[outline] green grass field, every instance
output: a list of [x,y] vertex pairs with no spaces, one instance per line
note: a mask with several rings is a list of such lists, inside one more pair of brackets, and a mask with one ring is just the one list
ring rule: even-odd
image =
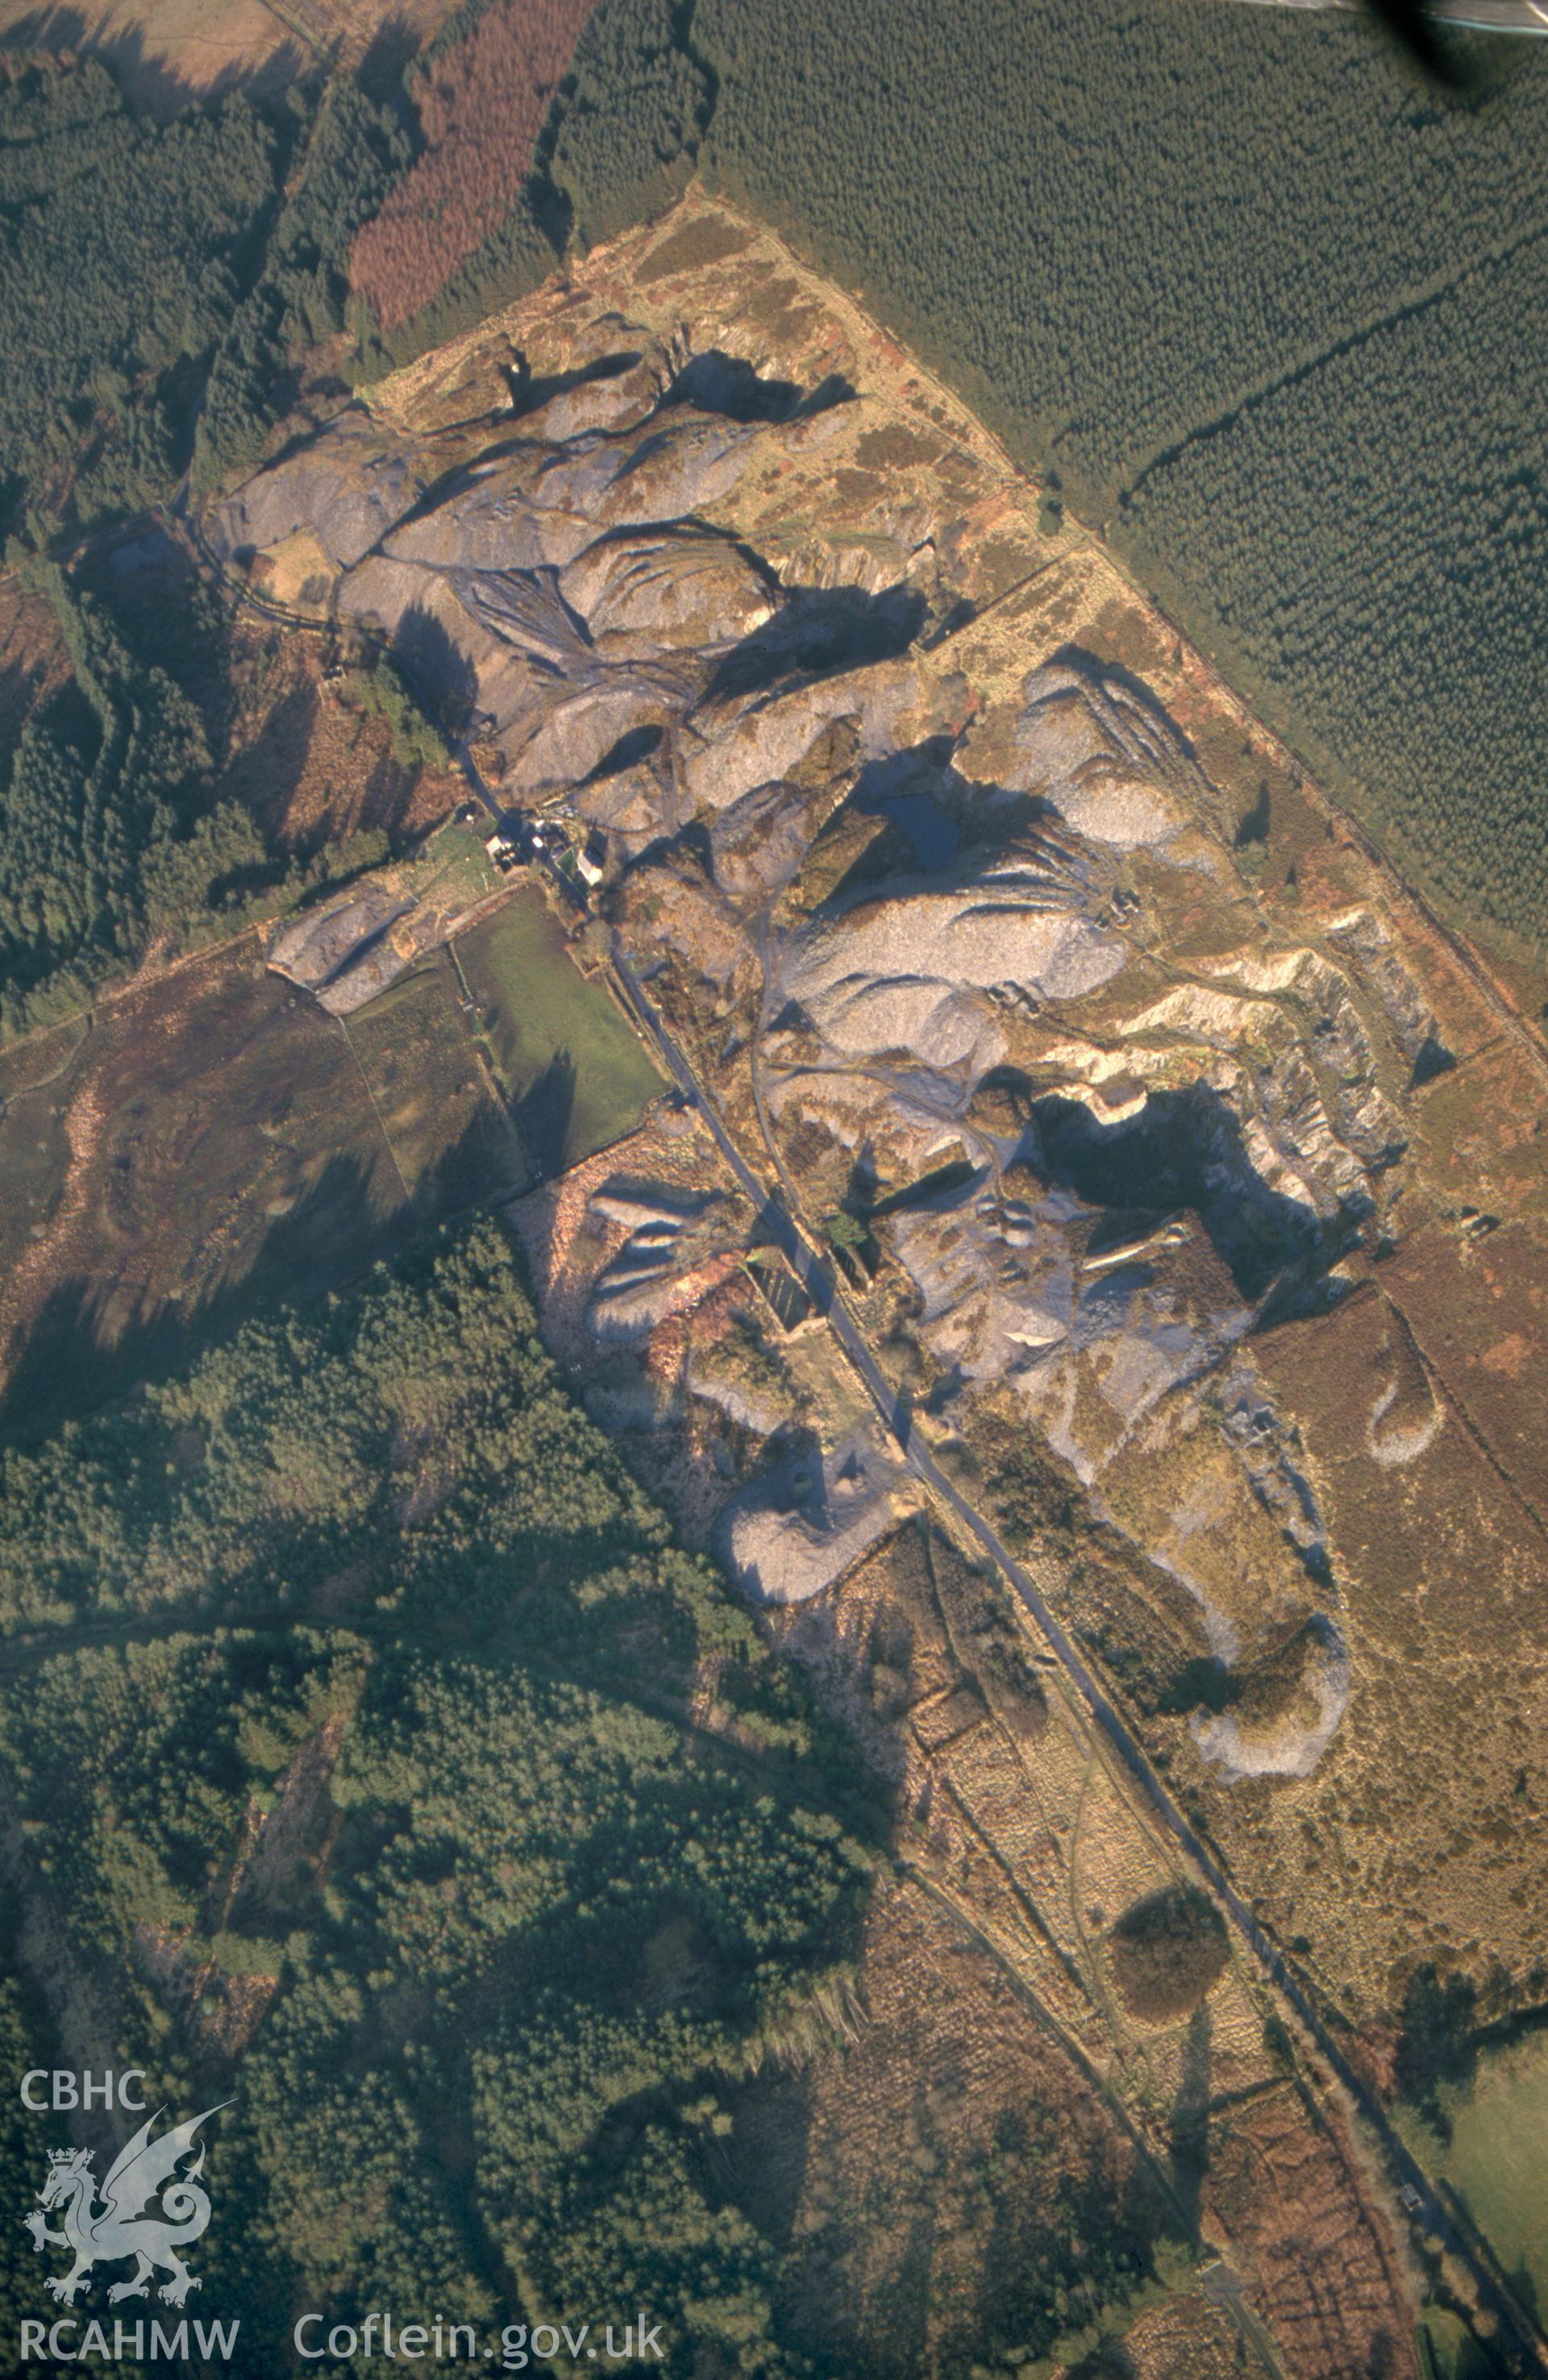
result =
[[585,1159],[631,1130],[662,1086],[661,1076],[603,987],[584,978],[569,958],[562,929],[535,888],[523,887],[508,905],[457,941],[456,954],[482,1025],[494,1065],[534,1175],[542,1179]]
[[1450,2143],[1443,2143],[1433,2129],[1419,2123],[1420,2144],[1429,2165],[1466,2203],[1472,2217],[1534,2313],[1548,2307],[1548,2033],[1538,2032],[1505,2049],[1484,2053],[1468,2093],[1441,2092],[1451,2127]]
[[1491,2380],[1492,2368],[1484,2353],[1457,2316],[1442,2307],[1429,2307],[1419,2326],[1418,2338],[1421,2380]]
[[472,906],[475,903],[498,890],[502,880],[486,850],[481,826],[465,827],[453,820],[444,825],[431,836],[418,857],[402,865],[396,873],[404,893],[411,893],[421,905],[451,915]]
[[478,1202],[517,1194],[528,1185],[530,1168],[476,1049],[469,1023],[457,1005],[460,987],[450,953],[444,948],[347,1020],[344,1030],[368,1087],[404,1189],[421,1219],[432,1220]]

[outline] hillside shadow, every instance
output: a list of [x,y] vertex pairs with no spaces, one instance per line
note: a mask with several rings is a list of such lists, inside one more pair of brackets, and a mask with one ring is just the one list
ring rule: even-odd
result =
[[880,830],[859,852],[823,900],[824,911],[836,911],[872,887],[915,874],[935,875],[950,868],[957,859],[961,837],[958,819],[941,798],[955,772],[948,769],[954,740],[945,734],[864,765],[847,797],[826,823],[825,832],[839,832],[854,814],[879,820]]
[[555,398],[593,383],[617,378],[640,364],[643,355],[640,349],[616,350],[582,365],[558,373],[532,374],[524,351],[518,349],[507,375],[511,396],[510,418],[519,419],[536,411]]
[[1301,1287],[1327,1271],[1347,1246],[1358,1215],[1351,1206],[1333,1224],[1321,1224],[1307,1207],[1268,1187],[1250,1162],[1238,1120],[1225,1099],[1204,1083],[1178,1090],[1154,1089],[1139,1113],[1115,1125],[1101,1124],[1081,1102],[1057,1096],[1037,1099],[1032,1109],[1037,1170],[1073,1189],[1090,1206],[1164,1215],[1186,1209],[1197,1215],[1243,1297],[1256,1303],[1280,1281]]
[[370,41],[355,71],[355,79],[367,98],[378,104],[392,107],[417,147],[423,147],[417,112],[408,100],[404,77],[421,47],[421,34],[401,14],[384,18]]
[[578,1072],[575,1059],[567,1047],[557,1050],[525,1091],[512,1104],[511,1112],[525,1156],[540,1178],[548,1178],[563,1169],[575,1103]]
[[846,805],[850,810],[884,820],[903,837],[914,867],[930,873],[949,867],[957,856],[959,838],[958,820],[936,796],[948,783],[962,784],[949,766],[956,741],[948,733],[865,764],[858,775]]
[[811,418],[837,405],[854,401],[859,392],[842,374],[831,374],[810,392],[785,379],[761,376],[750,361],[717,348],[695,354],[676,375],[664,402],[725,418],[741,424],[781,423]]
[[1432,1961],[1419,1967],[1407,1984],[1399,2022],[1396,2077],[1400,2093],[1415,2101],[1444,2142],[1450,2139],[1451,2124],[1441,2097],[1443,2086],[1465,2095],[1476,2080],[1479,2056],[1478,1993],[1473,1981],[1462,1972],[1443,1975]]
[[[1143,2271],[1154,2242],[1175,2229],[1176,2215],[1152,2172],[1138,2159],[1116,2187],[1100,2167],[1060,2173],[1057,2230],[1050,2227],[1040,2191],[1001,2189],[984,2252],[978,2259],[970,2328],[975,2344],[994,2341],[996,2369],[1020,2369],[1034,2349],[1050,2356],[1056,2332],[1098,2331],[1098,2314],[1105,2302],[1122,2303],[1130,2289],[1117,2267],[1117,2258]],[[1006,2106],[997,2119],[994,2144],[1000,2157],[1012,2166],[1050,2156],[1047,2132],[1018,2108]],[[1087,2380],[1132,2380],[1134,2367],[1127,2356],[1109,2357],[1116,2340],[1107,2340],[1076,2364],[1058,2366]],[[1067,2069],[1063,2091],[1084,2096],[1085,2085]],[[1031,2362],[1033,2371],[1054,2369],[1051,2362]],[[1007,2354],[1003,2350],[1012,2340],[1022,2343]]]
[[229,59],[209,80],[197,82],[181,74],[166,54],[147,46],[152,24],[135,23],[103,35],[81,9],[68,6],[36,9],[0,29],[0,52],[41,52],[55,56],[67,52],[93,58],[108,70],[132,113],[166,124],[189,108],[217,102],[238,91],[252,102],[273,98],[297,79],[308,62],[299,43],[288,34],[261,57]]
[[715,665],[706,689],[707,700],[767,693],[788,681],[812,679],[896,658],[908,650],[921,630],[927,614],[926,598],[918,590],[899,584],[873,594],[855,586],[795,589],[774,616],[737,643]]
[[1174,2181],[1186,2212],[1190,2230],[1198,2228],[1209,2161],[1209,2110],[1212,2087],[1212,2022],[1207,2004],[1201,2004],[1188,2019],[1179,2084],[1168,2121],[1168,2144]]
[[265,716],[256,736],[235,756],[224,774],[219,792],[251,812],[270,840],[277,839],[306,769],[318,718],[319,701],[317,687],[308,679],[287,689]]
[[640,766],[653,758],[663,746],[665,729],[658,722],[644,722],[626,731],[579,782],[582,787],[603,783],[629,769]]
[[398,1256],[426,1228],[510,1194],[503,1129],[496,1140],[477,1111],[465,1131],[415,1183],[413,1200],[382,1208],[376,1202],[374,1164],[353,1153],[332,1156],[311,1190],[288,1213],[271,1220],[246,1270],[194,1303],[170,1298],[139,1309],[111,1339],[104,1336],[104,1317],[116,1285],[111,1278],[77,1275],[59,1282],[34,1320],[0,1397],[0,1445],[30,1445],[143,1384],[165,1379],[230,1337],[265,1307],[298,1305],[357,1280],[379,1261]]
[[416,602],[404,611],[391,638],[391,651],[411,690],[433,722],[445,734],[454,737],[464,735],[472,717],[477,693],[477,674],[472,663],[455,643],[443,623],[432,613]]

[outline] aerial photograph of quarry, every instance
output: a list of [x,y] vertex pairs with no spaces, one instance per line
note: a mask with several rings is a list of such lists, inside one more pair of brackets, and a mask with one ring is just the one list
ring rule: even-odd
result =
[[1548,2374],[1548,8],[1492,0],[0,0],[0,2374],[360,2375],[387,2364],[745,2380],[1527,2380]]

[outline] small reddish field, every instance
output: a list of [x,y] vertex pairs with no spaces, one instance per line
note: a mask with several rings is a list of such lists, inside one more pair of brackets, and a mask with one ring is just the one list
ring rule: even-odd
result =
[[400,326],[433,298],[450,273],[500,225],[520,192],[553,89],[564,74],[592,0],[496,0],[471,33],[440,56],[419,79],[415,92],[427,148],[374,220],[358,234],[351,256],[351,283],[370,302],[383,329]]

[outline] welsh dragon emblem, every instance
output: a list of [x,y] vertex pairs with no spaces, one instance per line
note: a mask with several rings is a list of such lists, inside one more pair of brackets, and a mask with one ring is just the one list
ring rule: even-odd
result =
[[[49,2169],[39,2196],[39,2207],[22,2218],[39,2252],[48,2246],[69,2248],[76,2261],[64,2277],[49,2276],[44,2286],[58,2301],[72,2305],[96,2264],[136,2259],[134,2276],[108,2289],[108,2302],[146,2296],[152,2273],[160,2268],[170,2276],[158,2296],[175,2307],[183,2305],[189,2290],[201,2287],[177,2252],[202,2235],[211,2218],[211,2201],[199,2183],[206,2150],[201,2143],[196,2160],[180,2175],[178,2162],[191,2152],[199,2127],[219,2108],[213,2107],[156,2139],[151,2137],[159,2109],[128,2143],[99,2186],[91,2171],[92,2151],[51,2151]],[[62,2229],[49,2228],[44,2214],[62,2207]],[[159,2194],[159,2209],[147,2212]]]

